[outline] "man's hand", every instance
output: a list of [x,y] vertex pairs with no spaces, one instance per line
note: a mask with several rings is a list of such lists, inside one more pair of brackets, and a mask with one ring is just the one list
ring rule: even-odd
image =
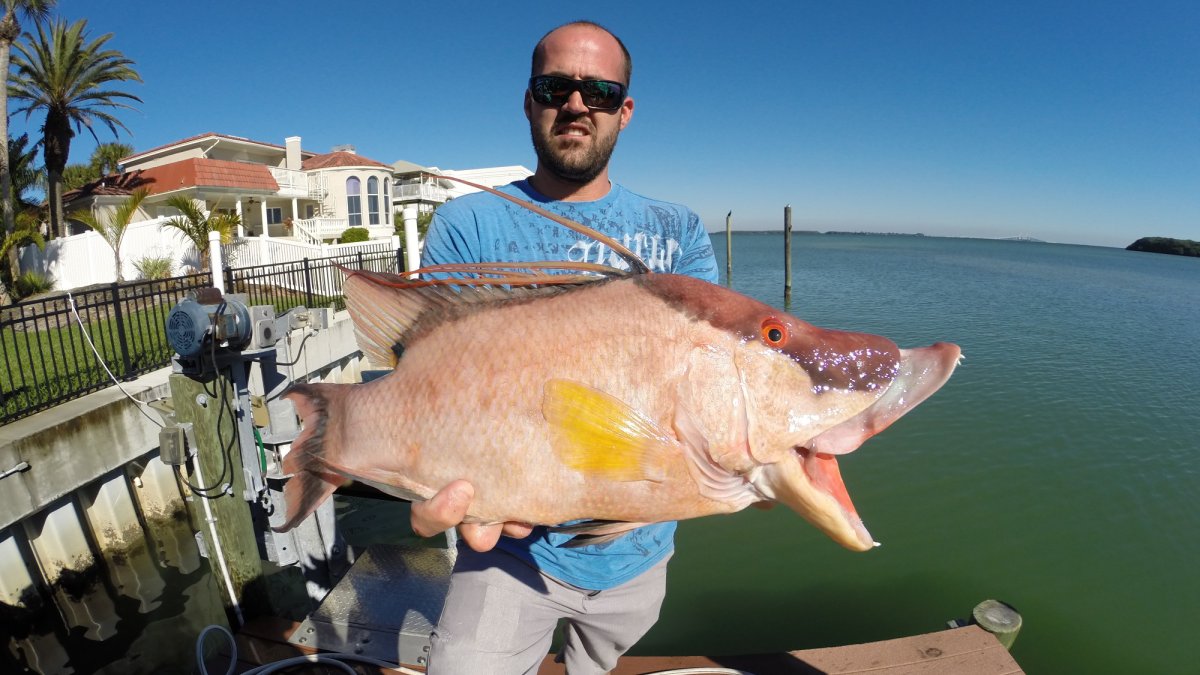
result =
[[493,549],[501,535],[519,538],[527,537],[533,528],[530,524],[512,522],[487,524],[462,522],[474,497],[474,489],[470,483],[462,479],[451,482],[427,501],[411,503],[411,525],[414,532],[423,537],[433,536],[457,525],[460,535],[473,550],[483,552]]

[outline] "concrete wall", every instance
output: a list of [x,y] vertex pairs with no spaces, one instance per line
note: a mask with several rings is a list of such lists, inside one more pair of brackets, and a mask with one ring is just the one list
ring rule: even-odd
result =
[[[25,462],[29,468],[0,479],[0,530],[99,477],[157,448],[160,417],[146,406],[133,403],[115,386],[0,427],[0,473]],[[302,347],[304,330],[293,330],[277,347],[280,363],[299,358],[295,366],[279,369],[292,379],[351,382],[359,380],[359,355],[352,324],[346,311],[335,314],[329,327],[312,333]],[[168,367],[122,385],[136,399],[146,402],[169,396]],[[261,379],[251,378],[252,394],[263,394]]]

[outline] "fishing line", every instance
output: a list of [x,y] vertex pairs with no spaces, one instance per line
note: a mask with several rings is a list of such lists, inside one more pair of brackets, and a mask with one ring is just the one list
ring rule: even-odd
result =
[[73,315],[80,328],[81,332],[98,361],[113,382],[125,396],[135,403],[139,412],[157,426],[164,428],[163,424],[148,413],[141,407],[149,404],[133,397],[122,385],[109,368],[92,340],[88,331],[84,325],[75,305],[72,293],[67,291],[67,298]]

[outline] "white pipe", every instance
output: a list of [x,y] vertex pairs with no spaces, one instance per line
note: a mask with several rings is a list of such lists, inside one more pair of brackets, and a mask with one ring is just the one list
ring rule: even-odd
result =
[[420,268],[420,253],[418,249],[417,210],[415,206],[410,205],[403,208],[403,214],[405,237],[406,261],[406,271],[411,271]]
[[[213,515],[209,497],[196,493],[196,497],[202,502],[205,514],[205,520],[209,525],[211,537],[210,547],[216,560],[227,590],[239,627],[245,623],[235,589],[230,574],[218,537],[216,526],[217,519]],[[197,481],[202,486],[206,485],[202,472],[200,456],[194,456],[194,463]]]
[[225,291],[221,258],[221,247],[220,243],[221,235],[219,232],[210,230],[208,234],[211,272],[212,273],[213,284],[223,295]]

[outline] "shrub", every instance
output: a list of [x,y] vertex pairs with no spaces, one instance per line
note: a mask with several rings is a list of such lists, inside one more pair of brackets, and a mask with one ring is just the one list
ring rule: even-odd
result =
[[18,295],[23,298],[39,293],[51,290],[55,284],[55,280],[49,275],[39,271],[30,270],[25,272],[18,277],[14,284]]
[[173,272],[173,262],[170,256],[158,256],[148,255],[134,261],[133,265],[140,275],[142,279],[151,280],[165,279],[171,277]]
[[369,241],[369,233],[366,228],[358,227],[350,227],[343,232],[339,239],[341,243],[352,243]]

